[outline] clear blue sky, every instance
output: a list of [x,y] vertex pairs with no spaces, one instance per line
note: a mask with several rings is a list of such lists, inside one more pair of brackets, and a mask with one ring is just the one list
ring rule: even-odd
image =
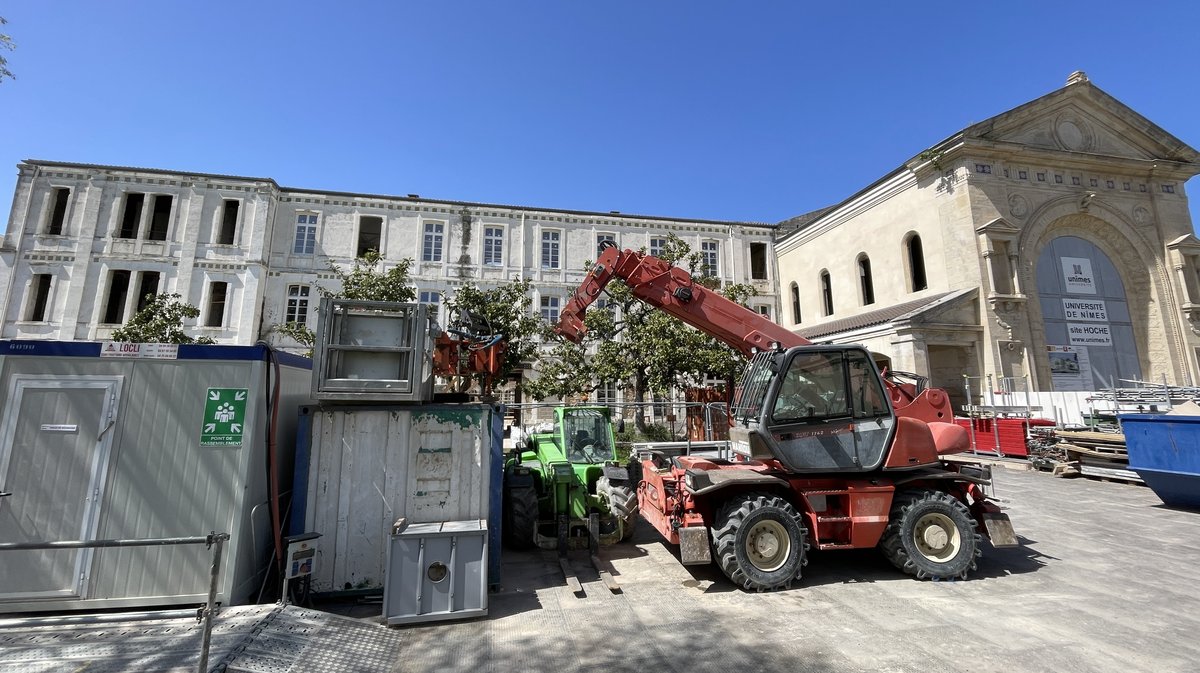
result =
[[[970,125],[1057,89],[1074,70],[1193,147],[1200,147],[1200,2],[881,2],[873,3],[620,1],[236,2],[28,0],[0,5],[17,50],[5,53],[18,80],[0,83],[0,217],[8,217],[18,161],[29,158],[266,177],[286,186],[625,213],[773,222],[841,201],[932,144]],[[1200,193],[1191,193],[1193,222],[1200,223]]]

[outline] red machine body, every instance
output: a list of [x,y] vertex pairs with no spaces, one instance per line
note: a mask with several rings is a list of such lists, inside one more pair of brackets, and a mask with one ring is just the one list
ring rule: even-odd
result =
[[[991,478],[987,468],[943,461],[943,456],[969,449],[968,432],[954,424],[951,406],[945,392],[891,379],[872,365],[859,365],[860,376],[879,382],[887,403],[877,402],[874,416],[862,419],[855,406],[843,417],[773,423],[768,409],[757,419],[744,417],[729,430],[735,454],[732,459],[651,453],[631,467],[631,479],[637,479],[640,513],[669,542],[680,545],[684,563],[707,563],[714,558],[730,578],[747,589],[767,590],[786,587],[799,576],[807,549],[853,549],[879,546],[894,564],[917,577],[963,577],[973,568],[979,534],[989,534],[996,546],[1015,545],[1010,522],[983,493]],[[672,315],[754,359],[750,369],[757,365],[764,409],[779,397],[783,366],[811,353],[863,360],[866,352],[857,347],[818,346],[694,281],[688,272],[650,255],[608,245],[562,312],[556,332],[575,343],[583,338],[585,312],[614,278],[623,282],[637,298]],[[834,468],[806,464],[804,457],[851,446],[867,435],[873,437],[877,460],[860,464],[857,456]],[[750,370],[739,389],[744,393],[752,386]]]

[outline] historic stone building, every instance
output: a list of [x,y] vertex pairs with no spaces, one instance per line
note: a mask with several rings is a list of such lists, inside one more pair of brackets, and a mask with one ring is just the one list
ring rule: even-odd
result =
[[1197,281],[1200,241],[1195,237],[1182,184],[1200,171],[1198,152],[1092,84],[1083,73],[1073,73],[1065,87],[954,134],[837,205],[782,223],[777,248],[783,324],[816,341],[862,344],[891,357],[893,368],[923,374],[962,402],[963,376],[1021,379],[1033,390],[1095,390],[1139,381],[1200,386],[1200,286]]
[[387,265],[411,258],[410,274],[423,302],[439,304],[466,281],[485,287],[519,278],[533,279],[533,308],[552,321],[584,277],[585,262],[595,259],[600,240],[611,240],[624,247],[654,251],[672,233],[686,241],[725,282],[754,284],[759,294],[750,301],[755,309],[774,317],[778,304],[773,245],[775,225],[524,207],[428,199],[416,195],[388,196],[281,187],[273,179],[32,160],[21,163],[12,211],[0,253],[0,339],[105,340],[135,313],[146,293],[177,293],[202,312],[188,332],[227,344],[251,344],[264,339],[278,347],[294,349],[299,345],[272,332],[272,327],[290,321],[316,328],[317,285],[335,289],[331,263],[347,269],[367,248],[380,250]]

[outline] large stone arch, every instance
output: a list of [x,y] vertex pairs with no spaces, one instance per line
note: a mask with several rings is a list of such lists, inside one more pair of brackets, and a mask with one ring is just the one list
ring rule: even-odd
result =
[[[1075,236],[1093,244],[1109,257],[1121,277],[1129,306],[1140,366],[1146,379],[1157,380],[1163,372],[1169,372],[1171,380],[1176,383],[1182,379],[1181,362],[1187,362],[1179,350],[1181,341],[1173,316],[1175,303],[1164,261],[1158,251],[1163,248],[1159,242],[1150,240],[1124,213],[1106,202],[1069,196],[1046,202],[1031,215],[1018,240],[1020,282],[1028,294],[1029,336],[1032,352],[1043,353],[1047,342],[1040,300],[1037,290],[1036,269],[1038,257],[1051,240],[1061,236]],[[1047,389],[1051,380],[1047,358],[1034,356],[1033,368],[1040,388]]]

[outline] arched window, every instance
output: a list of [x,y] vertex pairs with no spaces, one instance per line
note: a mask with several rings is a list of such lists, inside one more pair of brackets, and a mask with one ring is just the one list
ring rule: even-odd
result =
[[862,304],[867,305],[873,304],[875,301],[871,268],[869,257],[864,253],[859,255],[857,262],[860,284]]
[[824,315],[827,316],[832,315],[834,311],[830,273],[824,269],[820,274],[821,291],[823,303]]
[[907,240],[905,245],[909,272],[910,291],[914,292],[927,289],[927,283],[921,237],[914,233]]
[[801,324],[801,311],[798,285],[796,282],[792,282],[790,286],[792,307],[793,324]]

